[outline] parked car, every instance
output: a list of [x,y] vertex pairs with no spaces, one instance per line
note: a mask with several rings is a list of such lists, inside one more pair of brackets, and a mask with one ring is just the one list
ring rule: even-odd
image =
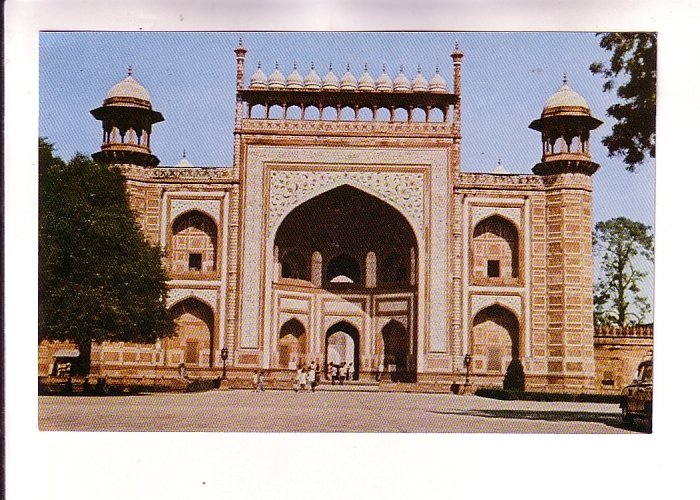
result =
[[635,418],[644,419],[649,430],[651,429],[653,398],[653,359],[647,359],[640,363],[638,369],[637,374],[633,382],[622,390],[622,395],[620,404],[623,422],[627,425],[631,425]]

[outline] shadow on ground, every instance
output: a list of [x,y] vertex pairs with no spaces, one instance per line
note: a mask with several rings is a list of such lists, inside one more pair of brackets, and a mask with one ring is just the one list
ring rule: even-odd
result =
[[535,410],[517,410],[497,409],[469,410],[453,409],[455,410],[433,411],[431,413],[450,415],[457,415],[473,417],[507,419],[532,420],[555,422],[581,422],[600,423],[614,428],[644,432],[635,426],[626,426],[622,421],[621,416],[618,412],[610,413],[600,413],[576,411],[557,411]]

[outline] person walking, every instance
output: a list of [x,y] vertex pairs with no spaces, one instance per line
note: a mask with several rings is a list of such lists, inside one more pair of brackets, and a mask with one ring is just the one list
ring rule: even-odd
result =
[[316,380],[316,371],[315,367],[312,362],[312,364],[308,372],[309,386],[311,392],[315,392]]
[[255,370],[253,376],[253,388],[255,392],[258,392],[259,382],[259,374],[257,370]]
[[351,361],[348,366],[348,380],[354,380],[355,369],[353,364]]
[[336,364],[332,362],[331,367],[331,375],[332,385],[335,385],[336,381],[338,377],[338,368]]

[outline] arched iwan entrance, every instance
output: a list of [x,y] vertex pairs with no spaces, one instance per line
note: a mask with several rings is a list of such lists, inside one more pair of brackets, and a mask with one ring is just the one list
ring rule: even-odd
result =
[[306,363],[306,354],[308,350],[308,336],[302,323],[296,319],[290,319],[282,325],[279,335],[278,344],[278,349],[279,357],[278,364],[280,368],[289,369],[294,369]]
[[500,305],[494,304],[478,312],[473,320],[472,337],[473,374],[481,374],[502,380],[511,361],[520,357],[520,345],[519,323],[517,318],[512,312]]
[[[276,337],[279,327],[273,318],[295,316],[307,325],[308,338],[305,364],[322,359],[335,363],[353,363],[355,379],[374,377],[381,363],[390,364],[396,374],[416,371],[419,292],[420,288],[419,247],[413,228],[404,214],[388,203],[354,186],[341,185],[303,202],[290,211],[277,229],[270,254],[274,261],[269,263],[271,279],[270,312],[270,343],[273,367]],[[394,321],[382,331],[383,322],[374,320],[388,316],[406,318],[402,323]],[[375,347],[386,344],[388,351]],[[391,357],[391,362],[383,362],[385,356]],[[335,325],[325,332],[326,325]]]
[[343,321],[334,325],[327,330],[326,335],[326,364],[334,364],[340,366],[345,366],[351,363],[354,368],[354,379],[357,379],[361,368],[360,363],[359,349],[360,341],[359,334],[356,328],[347,322]]
[[188,367],[210,367],[212,360],[212,349],[214,341],[213,335],[214,329],[214,314],[209,306],[197,299],[190,297],[173,305],[169,310],[174,320],[176,334],[165,341],[166,353],[166,366],[176,367],[183,363]]

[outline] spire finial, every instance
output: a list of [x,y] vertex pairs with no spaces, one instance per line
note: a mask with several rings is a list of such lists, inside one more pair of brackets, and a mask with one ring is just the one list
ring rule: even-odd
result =
[[501,159],[499,156],[498,160],[497,164],[499,165],[497,166],[501,166]]
[[455,40],[455,50],[456,52],[460,50],[459,44],[458,40]]
[[293,70],[297,70],[297,63],[295,60],[293,63]]
[[349,61],[346,66],[346,71],[349,72],[350,70],[350,66]]
[[365,72],[368,72],[368,64],[369,63],[365,62],[364,67]]
[[261,61],[258,61],[258,65],[257,68],[260,69],[261,69]]
[[383,63],[382,65],[382,69],[383,73],[386,73],[386,63]]
[[127,69],[128,76],[132,76],[133,74],[133,68],[131,64],[129,65],[128,66],[128,71]]
[[275,69],[279,69],[279,64],[277,60],[275,63]]
[[420,74],[422,70],[421,71],[421,66],[419,63],[418,67],[417,72]]
[[439,74],[439,66],[436,66],[436,72],[435,70],[436,74]]
[[568,79],[567,74],[565,71],[563,74],[563,83],[564,85],[568,84]]
[[330,62],[329,65],[329,72],[332,72],[332,62]]
[[314,64],[312,60],[311,63],[311,70],[314,70]]
[[402,64],[400,64],[400,73],[403,73],[404,71],[404,65]]
[[186,159],[186,151],[187,150],[183,149],[183,153],[182,158],[185,159]]
[[243,47],[242,37],[239,37],[239,47]]

